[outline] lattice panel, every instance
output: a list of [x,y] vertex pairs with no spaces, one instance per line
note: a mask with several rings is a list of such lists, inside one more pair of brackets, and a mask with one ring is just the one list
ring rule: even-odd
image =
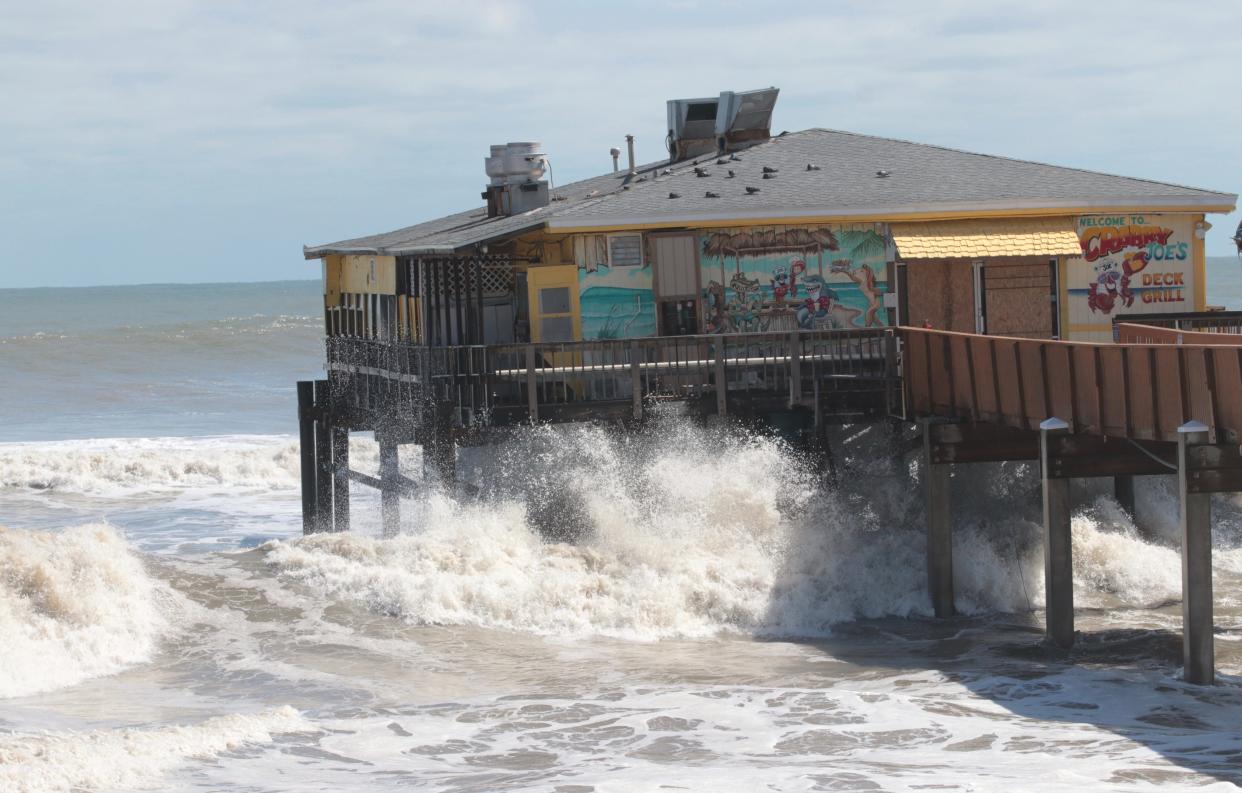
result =
[[[473,262],[468,260],[433,260],[428,266],[437,268],[439,295],[454,295],[464,289],[473,295],[477,287],[474,281],[476,274],[482,278],[482,292],[485,297],[500,297],[512,295],[515,287],[515,277],[512,263],[505,261],[485,261],[476,272]],[[429,279],[428,286],[434,282]]]

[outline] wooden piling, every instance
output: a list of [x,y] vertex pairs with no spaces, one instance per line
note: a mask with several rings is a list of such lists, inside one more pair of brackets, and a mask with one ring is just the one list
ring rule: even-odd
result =
[[955,613],[950,495],[950,466],[933,462],[932,421],[923,421],[924,450],[924,474],[926,482],[927,556],[927,575],[930,598],[935,616],[940,618],[951,617]]
[[379,475],[381,482],[381,521],[383,536],[394,537],[399,533],[400,521],[400,492],[401,488],[398,457],[398,446],[391,432],[379,430],[376,434],[379,445]]
[[349,530],[350,522],[349,472],[349,435],[348,428],[334,423],[330,428],[331,438],[332,500],[332,531],[340,532]]
[[787,353],[789,365],[789,406],[793,407],[802,403],[801,351],[801,339],[798,331],[790,331],[787,342],[788,346]]
[[314,385],[313,381],[298,381],[297,387],[301,486],[303,535],[314,533],[318,528],[316,481],[316,466]]
[[312,531],[319,532],[332,530],[333,517],[332,506],[333,491],[332,482],[332,453],[329,430],[328,401],[328,384],[326,380],[314,381],[313,395],[316,411],[314,422],[315,466],[315,505],[316,524]]
[[424,440],[423,457],[424,481],[438,479],[442,487],[451,488],[455,486],[457,473],[456,468],[457,449],[451,421],[445,414],[437,410],[434,415],[432,427]]
[[727,373],[725,363],[725,339],[723,335],[718,337],[715,343],[714,360],[714,372],[713,377],[715,386],[716,406],[717,416],[721,419],[726,418],[728,413],[728,396]]
[[1187,455],[1195,446],[1208,443],[1208,426],[1193,420],[1179,427],[1178,459],[1183,597],[1183,645],[1184,677],[1187,682],[1203,685],[1214,685],[1213,591],[1211,559],[1210,492],[1192,492],[1190,485],[1192,475]]
[[1133,475],[1119,475],[1114,477],[1114,496],[1119,505],[1133,520],[1136,516],[1136,499]]
[[1050,418],[1040,423],[1040,452],[1043,499],[1043,520],[1045,551],[1046,640],[1058,648],[1070,648],[1074,641],[1074,615],[1071,526],[1070,479],[1055,476],[1052,461],[1052,445],[1057,437],[1068,433],[1068,424],[1059,418]]
[[637,422],[643,420],[643,392],[642,375],[640,367],[643,360],[643,352],[637,340],[631,340],[629,347],[632,400],[632,418]]

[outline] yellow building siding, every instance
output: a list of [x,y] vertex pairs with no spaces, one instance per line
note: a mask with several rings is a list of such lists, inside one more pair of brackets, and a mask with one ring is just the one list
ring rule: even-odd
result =
[[396,257],[388,256],[356,255],[331,255],[324,258],[324,291],[326,305],[338,305],[340,293],[373,294],[396,294]]
[[902,259],[977,259],[1001,257],[1078,255],[1081,250],[1073,218],[1004,219],[913,223],[896,223],[891,226],[893,239]]

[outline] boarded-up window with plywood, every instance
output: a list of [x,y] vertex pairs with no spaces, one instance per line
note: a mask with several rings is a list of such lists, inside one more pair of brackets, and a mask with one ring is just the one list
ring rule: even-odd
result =
[[975,332],[974,299],[974,280],[971,262],[963,260],[911,260],[907,265],[909,325],[920,326],[927,322],[935,329],[962,332]]
[[1033,338],[1051,338],[1053,334],[1051,296],[1053,292],[1050,266],[1047,258],[1025,258],[1009,262],[987,261],[983,270],[985,325],[987,334]]

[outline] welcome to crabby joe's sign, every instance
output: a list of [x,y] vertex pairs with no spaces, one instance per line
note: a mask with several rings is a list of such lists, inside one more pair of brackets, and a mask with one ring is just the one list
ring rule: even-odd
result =
[[1082,261],[1069,263],[1071,313],[1079,315],[1071,321],[1090,322],[1093,314],[1096,322],[1120,308],[1128,313],[1171,311],[1190,307],[1176,305],[1192,302],[1194,273],[1189,219],[1134,215],[1085,216],[1078,219],[1078,234],[1083,253]]

